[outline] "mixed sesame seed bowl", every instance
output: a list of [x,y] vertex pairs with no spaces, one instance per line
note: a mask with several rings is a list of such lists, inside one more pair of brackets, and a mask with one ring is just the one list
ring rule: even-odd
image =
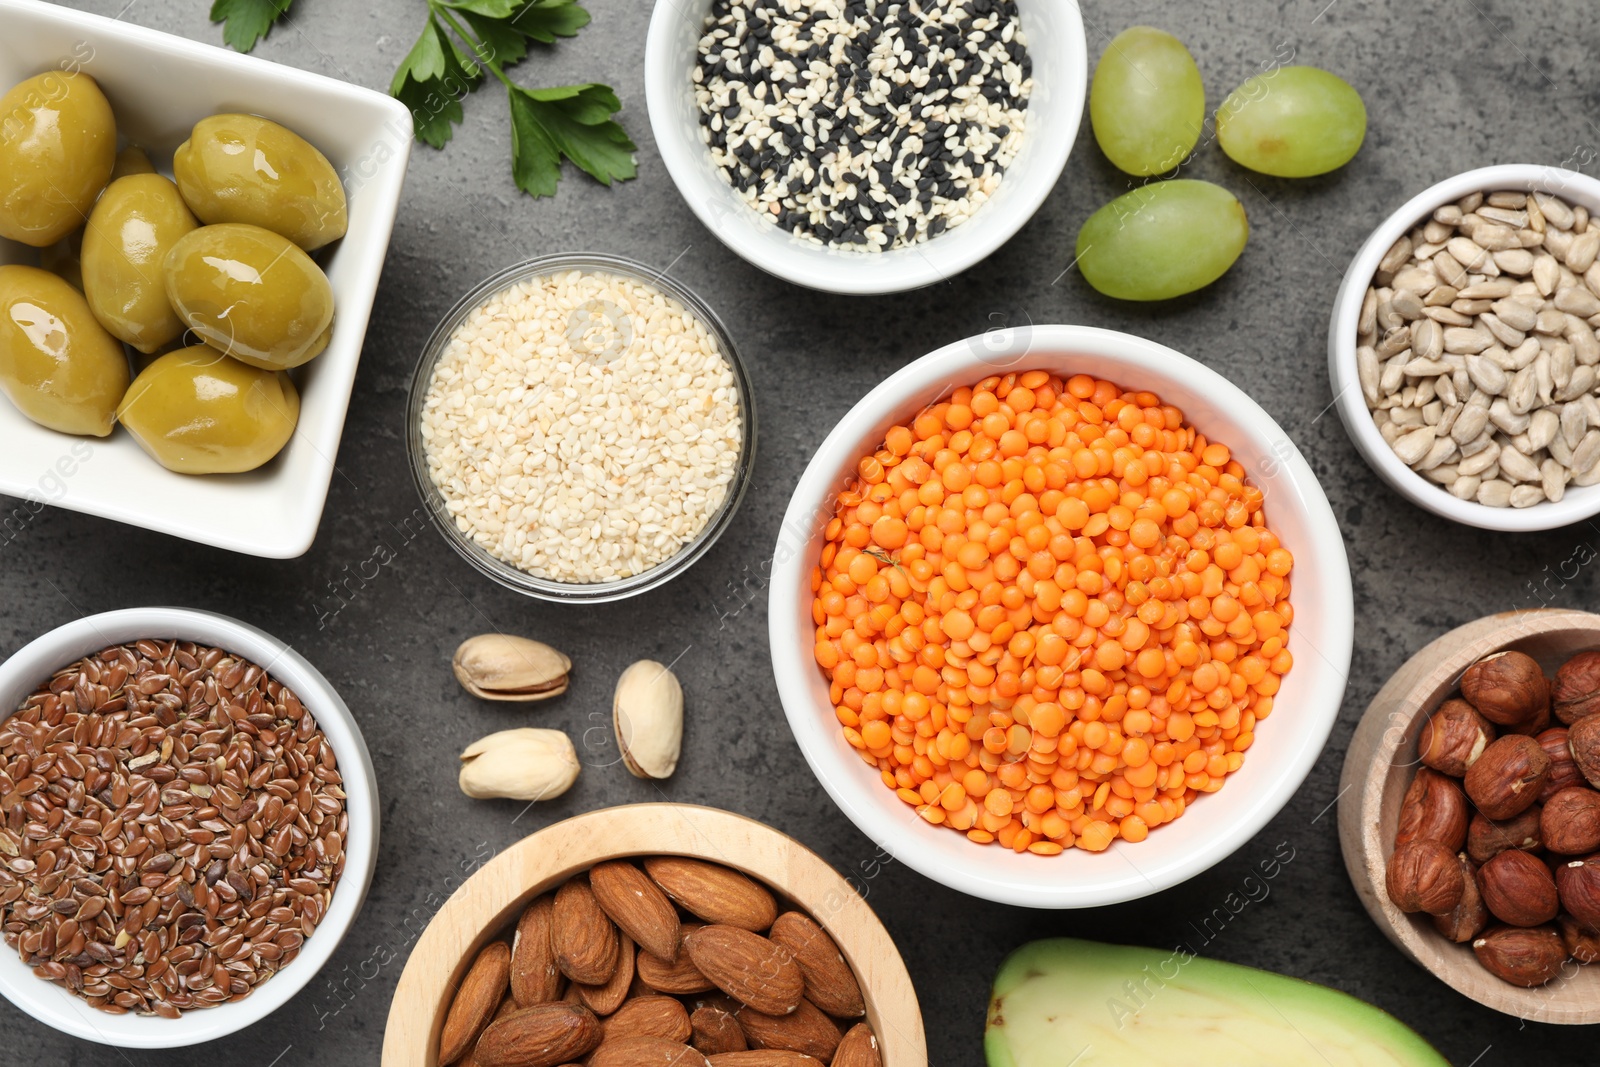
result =
[[622,257],[580,253],[546,256],[509,267],[485,280],[446,314],[424,347],[411,385],[406,431],[413,478],[430,516],[451,547],[484,576],[525,595],[557,602],[605,602],[638,595],[675,578],[705,554],[730,524],[753,475],[757,415],[747,372],[724,325],[699,296],[661,272]]
[[647,100],[658,150],[687,204],[716,236],[753,265],[797,285],[844,294],[894,293],[944,281],[981,261],[1010,239],[1037,211],[1058,180],[1077,135],[1086,93],[1088,56],[1078,4],[1043,0],[863,0],[821,4],[743,0],[657,0],[645,51]]
[[[986,900],[1039,909],[1093,907],[1132,900],[1172,887],[1206,870],[1246,843],[1288,803],[1321,753],[1342,701],[1353,641],[1353,598],[1344,541],[1316,476],[1279,425],[1238,388],[1207,367],[1171,349],[1135,336],[1088,327],[1055,325],[991,333],[951,344],[908,365],[863,397],[822,442],[791,497],[774,556],[769,608],[769,634],[777,688],[801,751],[824,788],[859,829],[902,862],[939,883]],[[1217,790],[1196,796],[1182,815],[1153,828],[1144,839],[1114,840],[1100,852],[1077,847],[1041,854],[978,842],[931,821],[885,781],[842,730],[828,676],[818,665],[817,564],[841,494],[848,491],[863,456],[873,457],[889,430],[915,419],[957,388],[994,376],[1031,371],[1104,379],[1126,390],[1153,393],[1214,444],[1227,445],[1246,480],[1261,491],[1264,520],[1283,548],[1293,554],[1293,619],[1285,643],[1294,663],[1282,676],[1270,718],[1263,717],[1243,758]]]
[[[1594,484],[1597,471],[1556,471],[1558,499],[1531,490],[1544,481],[1530,469],[1520,472],[1530,477],[1497,476],[1501,463],[1481,470],[1463,447],[1441,461],[1425,453],[1410,467],[1380,429],[1364,386],[1360,364],[1365,303],[1390,250],[1445,211],[1474,195],[1505,191],[1536,192],[1572,209],[1600,216],[1600,181],[1577,172],[1533,164],[1505,164],[1457,174],[1417,194],[1376,228],[1351,262],[1335,300],[1329,329],[1328,358],[1331,384],[1340,418],[1357,450],[1384,482],[1411,502],[1439,516],[1482,529],[1519,533],[1559,528],[1600,514],[1600,484]],[[1541,246],[1527,248],[1519,243],[1517,250],[1490,251],[1490,256],[1510,265],[1485,280],[1511,290],[1532,278],[1533,271],[1519,251],[1551,272],[1544,281],[1554,290],[1541,310],[1519,290],[1502,293],[1468,304],[1455,301],[1440,305],[1439,289],[1419,294],[1421,306],[1409,309],[1399,323],[1376,324],[1378,373],[1392,360],[1458,359],[1474,365],[1463,399],[1479,392],[1502,405],[1518,385],[1516,366],[1526,364],[1530,376],[1556,349],[1565,349],[1569,374],[1587,374],[1592,384],[1600,368],[1584,362],[1600,358],[1600,315],[1572,315],[1559,308],[1591,313],[1600,303],[1600,272],[1580,258],[1562,261]],[[1531,406],[1489,410],[1482,433],[1494,439],[1491,448],[1501,450],[1523,440],[1542,410],[1566,412],[1565,396],[1557,386],[1549,398],[1534,393]],[[1575,399],[1592,409],[1572,429],[1579,445],[1592,434],[1591,448],[1600,444],[1600,390],[1592,387]],[[1513,497],[1510,506],[1493,506],[1480,501],[1485,482],[1508,483],[1539,499],[1528,505]],[[1450,248],[1433,244],[1420,248],[1430,262],[1453,263]],[[1400,373],[1396,393],[1441,379]],[[1499,209],[1513,238],[1527,230],[1529,221],[1517,228],[1517,209]],[[1504,321],[1507,313],[1537,320],[1541,311],[1565,319],[1558,327],[1539,321]],[[1453,431],[1436,435],[1435,444],[1454,439],[1471,449],[1471,436]],[[1523,345],[1540,348],[1544,357],[1528,364],[1520,357]],[[1570,426],[1558,416],[1543,416],[1560,437]],[[1399,258],[1401,271],[1418,267],[1415,249]],[[1412,342],[1418,327],[1432,321],[1443,327],[1425,326],[1431,337]],[[1439,480],[1454,470],[1461,477],[1450,485]],[[1549,230],[1571,231],[1572,221],[1561,227],[1540,221]],[[1478,342],[1466,335],[1469,324],[1472,331],[1486,331]],[[1468,478],[1479,478],[1478,492],[1463,496],[1472,486]],[[1530,450],[1551,463],[1546,447]],[[1569,288],[1571,302],[1554,300]],[[1456,244],[1470,260],[1473,247]],[[1414,428],[1442,425],[1418,420]],[[1506,301],[1525,302],[1525,307],[1510,308]],[[1380,390],[1380,402],[1389,402],[1388,390]],[[1473,313],[1451,316],[1457,306]],[[1585,347],[1573,358],[1576,339]],[[1577,445],[1562,454],[1575,459]],[[1575,330],[1587,330],[1587,337],[1575,337]],[[1466,289],[1475,298],[1482,289]],[[1519,258],[1506,260],[1506,251]]]
[[[110,849],[139,867],[141,890],[127,891],[124,877],[124,898],[117,910],[105,906],[100,914],[124,916],[117,923],[132,923],[141,907],[131,892],[148,895],[151,908],[160,900],[160,911],[127,941],[130,954],[142,939],[146,948],[161,943],[163,955],[159,961],[135,955],[124,967],[120,950],[105,956],[113,966],[113,991],[142,983],[156,989],[158,963],[168,977],[175,971],[183,976],[200,976],[197,966],[210,964],[212,958],[236,965],[227,972],[236,978],[239,965],[250,971],[271,968],[260,959],[284,958],[278,948],[298,942],[295,955],[277,971],[249,985],[245,992],[212,1007],[193,1006],[174,1018],[131,1011],[119,1015],[100,1010],[59,982],[45,980],[20,958],[11,923],[39,930],[36,920],[15,908],[29,898],[12,896],[33,874],[14,867],[18,857],[0,856],[8,862],[7,873],[15,879],[10,886],[0,886],[0,900],[9,904],[0,908],[7,922],[7,943],[0,946],[0,993],[25,1013],[61,1031],[86,1040],[123,1048],[159,1049],[180,1047],[221,1038],[263,1019],[304,989],[331,957],[359,913],[372,878],[377,855],[379,822],[376,781],[371,759],[356,720],[329,681],[295,650],[255,627],[222,615],[192,609],[153,607],[118,610],[79,619],[41,635],[0,664],[0,737],[19,733],[14,726],[8,730],[7,721],[35,690],[82,657],[95,657],[106,650],[139,644],[159,658],[185,642],[223,651],[238,662],[259,665],[263,673],[299,698],[302,710],[315,720],[315,732],[308,736],[327,749],[337,770],[347,828],[341,835],[342,867],[335,869],[331,894],[315,910],[321,915],[308,934],[272,940],[274,928],[286,931],[298,921],[275,911],[258,920],[248,920],[248,910],[231,919],[232,904],[242,907],[262,898],[259,894],[248,901],[233,883],[254,884],[253,893],[262,894],[262,884],[274,885],[274,908],[282,897],[290,902],[301,900],[299,888],[313,888],[297,881],[289,887],[286,899],[277,874],[267,882],[218,877],[208,895],[201,891],[206,882],[198,879],[175,891],[151,874],[159,870],[176,877],[186,864],[172,862],[176,855],[193,864],[197,848],[210,848],[215,863],[238,843],[234,840],[250,819],[236,822],[233,835],[224,832],[228,813],[239,819],[238,811],[212,814],[194,827],[172,807],[174,787],[190,784],[200,777],[198,764],[187,763],[175,773],[154,776],[169,779],[161,791],[160,821],[150,821],[144,833],[159,827],[166,839],[166,853],[158,856],[153,848],[135,851],[138,842],[150,843],[143,834],[112,834],[111,845],[130,844],[126,852]],[[152,748],[144,756],[128,759],[122,748],[137,728],[124,726],[117,740],[95,750],[121,762],[122,770],[113,764],[112,787],[128,782],[141,785],[135,774],[144,775],[167,762],[167,755]],[[298,835],[292,849],[266,834],[249,845],[236,845],[253,857],[259,849],[274,866],[285,863],[283,855],[303,852],[301,840],[292,822],[282,830]],[[70,803],[73,792],[65,788],[71,762],[63,762],[59,753],[71,750],[58,741],[49,745],[61,766],[39,772],[37,760],[33,768],[48,782],[30,795],[36,797],[58,788],[65,790],[64,801]],[[229,923],[231,934],[224,943],[212,944],[209,929],[201,925],[197,937],[191,919],[212,915],[211,923]],[[297,761],[310,750],[288,754],[291,731],[284,731],[279,723],[277,741],[268,741],[255,732],[252,741],[283,751],[285,760]],[[63,931],[61,920],[77,918],[82,929],[91,925],[90,907],[80,907],[72,916],[51,912],[57,934]],[[83,851],[92,842],[78,833],[91,829],[76,822],[62,849]],[[190,803],[209,803],[213,812],[227,804],[227,794],[221,792],[219,782],[213,779],[211,800]],[[80,685],[66,692],[93,700],[96,689],[110,691],[103,677],[101,686]],[[185,731],[182,719],[168,736],[185,738],[188,744],[197,740],[197,734]],[[187,966],[178,962],[176,949],[167,942],[172,934],[190,957]],[[81,879],[58,886],[58,896],[73,886],[72,896],[87,889]],[[191,992],[197,993],[203,988],[222,988],[214,971],[210,982],[194,982]],[[92,798],[107,795],[107,790],[91,794],[79,809],[79,820],[96,803]],[[86,979],[95,973],[83,959],[65,961],[67,965],[82,967]],[[24,826],[33,826],[35,815],[25,805],[14,809],[25,816]],[[171,899],[187,904],[192,891],[198,907],[166,906]],[[267,795],[252,785],[246,795],[266,799]],[[318,801],[327,795],[325,784],[316,786]],[[299,763],[303,779],[313,768]],[[234,921],[251,921],[254,925],[231,927]],[[225,748],[230,769],[234,753]],[[325,780],[334,780],[328,769],[322,771]],[[95,903],[95,893],[84,899],[84,903]],[[327,768],[328,759],[312,762]],[[159,943],[150,941],[153,934],[163,937]],[[7,772],[7,764],[0,761],[0,772]],[[197,946],[209,949],[197,956]],[[163,860],[165,865],[153,863],[152,858]],[[185,980],[177,988],[190,988]],[[16,830],[2,821],[0,827]],[[291,909],[303,915],[304,907]],[[152,684],[150,692],[162,692]],[[325,839],[311,838],[313,844]]]

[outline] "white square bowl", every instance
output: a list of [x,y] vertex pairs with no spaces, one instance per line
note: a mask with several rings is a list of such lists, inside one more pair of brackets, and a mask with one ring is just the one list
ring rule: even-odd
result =
[[[218,112],[247,112],[267,117],[295,131],[322,151],[342,176],[350,205],[347,236],[317,257],[329,277],[336,303],[334,332],[326,351],[296,374],[303,402],[297,431],[281,455],[262,468],[245,474],[198,476],[170,473],[143,452],[127,433],[117,430],[110,438],[71,437],[34,424],[0,399],[0,492],[27,499],[25,514],[52,503],[238,552],[273,558],[295,558],[310,548],[324,507],[374,296],[390,236],[412,140],[412,117],[400,102],[375,91],[156,31],[31,0],[0,0],[0,91],[50,69],[81,69],[96,79],[114,107],[121,142],[144,146],[160,170],[199,119]],[[36,250],[0,238],[0,263],[36,263]]]

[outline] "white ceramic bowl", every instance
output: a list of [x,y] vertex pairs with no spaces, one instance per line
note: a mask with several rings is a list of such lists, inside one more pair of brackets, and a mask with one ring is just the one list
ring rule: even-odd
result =
[[657,0],[648,33],[645,72],[647,101],[657,149],[688,205],[717,237],[750,263],[784,280],[815,289],[846,294],[892,293],[947,280],[984,259],[1006,242],[1033,216],[1058,181],[1077,135],[1085,99],[1089,59],[1078,3],[1059,0],[1017,0],[1032,59],[1035,88],[1029,101],[1023,145],[995,195],[970,220],[926,242],[880,253],[831,249],[807,242],[761,219],[720,176],[703,141],[690,81],[711,0]]
[[[1286,804],[1316,761],[1339,711],[1350,661],[1353,624],[1352,593],[1346,553],[1336,520],[1312,471],[1285,432],[1243,392],[1207,367],[1166,347],[1131,335],[1080,326],[1036,326],[1029,330],[996,331],[947,346],[901,369],[861,399],[821,444],[791,498],[774,556],[769,605],[770,642],[777,684],[789,723],[810,766],[832,798],[867,836],[902,862],[944,885],[987,900],[1035,908],[1091,907],[1131,900],[1171,887],[1209,868],[1248,841]],[[1037,368],[1065,375],[1084,373],[1161,396],[1209,438],[1227,444],[1266,498],[1267,522],[1295,557],[1292,599],[1296,609],[1288,646],[1295,661],[1240,770],[1216,793],[1200,798],[1183,817],[1152,832],[1144,843],[1119,842],[1099,855],[1073,849],[1051,858],[974,844],[956,832],[924,823],[845,742],[829,699],[827,681],[813,659],[810,576],[817,562],[820,531],[832,515],[833,497],[852,477],[859,457],[880,447],[885,431],[957,388],[996,374]]]
[[345,869],[335,890],[328,913],[305,943],[298,957],[240,1001],[185,1012],[180,1019],[102,1013],[59,985],[37,978],[10,945],[0,944],[0,994],[32,1017],[74,1037],[122,1048],[160,1049],[180,1047],[221,1038],[265,1018],[306,986],[333,954],[361,908],[372,877],[377,855],[379,828],[378,796],[372,761],[355,718],[328,680],[292,648],[258,629],[225,616],[192,609],[154,607],[119,610],[82,618],[43,634],[0,664],[0,718],[7,717],[55,670],[110,646],[145,638],[179,639],[219,647],[255,662],[300,697],[334,749],[347,798],[349,822]]
[[1433,210],[1475,191],[1538,190],[1584,206],[1600,218],[1600,181],[1578,172],[1531,164],[1508,164],[1475,169],[1447,179],[1414,196],[1373,232],[1347,269],[1334,303],[1329,332],[1329,373],[1338,413],[1354,445],[1374,471],[1395,491],[1434,514],[1479,528],[1515,533],[1560,528],[1600,513],[1600,486],[1569,487],[1560,502],[1543,502],[1527,508],[1497,508],[1459,499],[1405,466],[1382,437],[1365,402],[1356,368],[1356,330],[1362,302],[1384,254],[1401,236],[1431,216]]
[[[82,70],[97,79],[113,105],[122,141],[146,147],[158,168],[170,172],[170,156],[198,120],[216,112],[246,111],[283,123],[318,147],[342,174],[349,202],[349,233],[319,258],[328,275],[337,304],[333,336],[325,352],[296,375],[303,404],[295,436],[280,456],[258,471],[235,475],[187,476],[165,471],[120,429],[106,439],[66,436],[33,424],[0,398],[0,491],[29,501],[6,518],[19,520],[49,503],[259,557],[290,558],[306,552],[314,538],[330,482],[374,294],[389,240],[412,138],[412,120],[405,106],[381,93],[123,22],[31,0],[0,0],[0,91],[49,69]],[[36,263],[36,250],[0,239],[0,263]]]

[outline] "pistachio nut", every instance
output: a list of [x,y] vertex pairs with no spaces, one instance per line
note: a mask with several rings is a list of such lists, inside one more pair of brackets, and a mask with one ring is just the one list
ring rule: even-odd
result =
[[544,700],[566,692],[572,663],[567,656],[545,644],[525,638],[496,633],[477,636],[464,641],[456,651],[452,665],[457,679],[468,692],[487,700],[521,702]]
[[614,696],[613,723],[625,765],[639,778],[663,779],[673,775],[680,754],[683,720],[683,697],[679,681],[666,666],[651,660],[643,660],[628,666],[619,679]]
[[529,801],[548,799],[561,795],[575,782],[581,767],[573,745],[565,733],[554,729],[520,728],[490,734],[473,743],[462,753],[459,785],[463,793],[474,798],[506,798]]

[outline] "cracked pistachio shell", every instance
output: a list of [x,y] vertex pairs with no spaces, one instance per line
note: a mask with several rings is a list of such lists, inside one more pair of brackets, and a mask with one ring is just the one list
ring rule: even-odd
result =
[[683,694],[678,680],[666,666],[651,660],[643,660],[630,665],[619,678],[614,697],[613,723],[625,764],[639,778],[662,779],[672,776],[680,756],[683,722]]
[[555,798],[568,790],[577,778],[580,766],[573,744],[564,732],[551,729],[521,728],[490,734],[471,744],[461,755],[462,766],[458,782],[463,793],[476,799],[505,798],[527,801]]
[[452,664],[456,678],[467,691],[483,699],[518,702],[545,700],[567,691],[571,662],[567,656],[543,643],[520,637],[502,634],[487,634],[467,639],[457,649]]

